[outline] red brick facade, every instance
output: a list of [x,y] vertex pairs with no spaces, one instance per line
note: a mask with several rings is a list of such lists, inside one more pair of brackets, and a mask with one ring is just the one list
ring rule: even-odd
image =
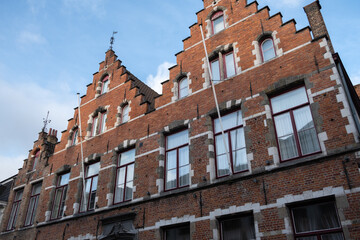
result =
[[[108,50],[105,57],[81,101],[81,132],[73,142],[75,133],[80,126],[77,107],[59,142],[52,148],[57,139],[54,132],[40,134],[38,140],[15,181],[1,227],[0,239],[142,239],[146,240],[171,238],[165,236],[173,227],[184,226],[191,240],[215,239],[225,239],[224,219],[248,216],[251,220],[253,239],[294,239],[296,231],[292,214],[294,208],[311,204],[326,203],[334,204],[338,223],[335,233],[347,239],[360,239],[360,155],[358,114],[351,100],[347,95],[349,86],[345,83],[326,33],[312,38],[310,28],[297,30],[294,21],[283,23],[281,13],[270,17],[268,8],[258,9],[256,1],[247,5],[245,0],[204,0],[204,9],[197,13],[198,22],[190,27],[191,36],[183,40],[185,48],[177,55],[177,64],[170,69],[170,79],[162,84],[164,92],[160,96],[136,78],[125,68],[112,50]],[[279,132],[274,121],[272,99],[299,87],[305,88],[314,128],[317,150],[285,161],[278,143]],[[201,34],[200,26],[203,30],[210,62],[219,59],[220,81],[214,81],[220,109],[222,115],[241,110],[242,125],[246,155],[245,171],[219,178],[216,173],[218,169],[214,129],[214,120],[217,116]],[[166,164],[169,136],[183,130],[188,134],[189,170],[183,187],[170,190],[166,188]],[[135,149],[133,191],[131,200],[114,204],[118,156],[131,149]],[[84,212],[79,212],[83,184],[82,175],[81,140],[83,147],[85,167],[94,162],[100,162],[94,209]],[[54,205],[59,178],[63,173],[70,173],[63,212],[59,218],[53,219]],[[33,184],[43,182],[33,223],[25,227]],[[9,227],[14,198],[18,190],[24,191],[14,227]],[[218,11],[222,11],[224,29],[214,34],[211,17]],[[267,61],[263,54],[263,39],[272,39],[275,56]],[[182,98],[178,96],[179,80],[188,78],[188,95]],[[231,62],[227,62],[226,57],[230,52],[234,55],[235,75],[225,78],[225,71],[231,68]],[[320,3],[316,2],[305,8],[311,19],[321,16],[316,7]],[[106,111],[105,125],[97,124],[93,131],[95,119]],[[41,151],[39,163],[33,171],[34,153]],[[128,105],[129,120],[123,122],[123,108]],[[108,89],[102,89],[102,79],[107,76],[109,80]],[[113,232],[105,229],[114,222],[119,223]],[[125,238],[126,232],[136,234],[136,238]]]

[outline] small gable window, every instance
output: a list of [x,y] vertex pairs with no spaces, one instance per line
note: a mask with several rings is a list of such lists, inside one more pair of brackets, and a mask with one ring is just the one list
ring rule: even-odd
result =
[[265,38],[261,43],[261,49],[263,61],[265,62],[275,57],[276,55],[274,43],[272,38],[268,37],[269,38]]
[[129,121],[129,104],[126,104],[122,109],[121,122],[124,123]]
[[32,170],[35,170],[37,165],[38,165],[38,164],[40,157],[40,150],[38,150],[35,154],[33,165]]
[[[213,81],[219,81],[223,79],[226,79],[235,75],[236,75],[235,63],[234,54],[232,50],[231,52],[225,53],[219,53],[218,57],[216,59],[212,60],[210,64],[212,76]],[[219,64],[222,62],[224,64]]]
[[222,11],[217,11],[219,12],[214,13],[212,17],[211,18],[213,34],[215,34],[221,31],[225,28],[224,20],[224,16]]
[[183,78],[183,79],[179,81],[179,98],[182,98],[188,96],[189,92],[188,85],[188,78]]
[[72,146],[76,144],[77,143],[77,139],[79,131],[79,130],[80,129],[76,128],[73,133],[72,139],[71,140],[71,144]]
[[105,125],[107,117],[107,112],[101,112],[103,113],[99,113],[96,117],[93,118],[92,132],[91,136],[95,136],[104,132],[105,130]]
[[108,90],[109,80],[109,76],[106,76],[102,81],[101,94],[106,93]]

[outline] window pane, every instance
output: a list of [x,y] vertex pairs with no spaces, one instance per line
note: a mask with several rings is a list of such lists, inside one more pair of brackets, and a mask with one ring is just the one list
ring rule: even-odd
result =
[[235,150],[237,150],[243,148],[245,148],[245,141],[244,132],[243,128],[241,128],[231,131],[231,144],[233,152]]
[[189,226],[185,226],[181,227],[166,229],[165,231],[165,240],[190,240],[190,230]]
[[168,171],[166,173],[166,189],[169,189],[176,188],[177,184],[176,180],[177,178],[177,176],[176,169]]
[[189,163],[189,148],[190,147],[186,146],[179,149],[179,165],[180,167],[186,165],[190,164]]
[[242,150],[233,151],[233,164],[234,172],[237,172],[247,170],[248,168],[247,158],[246,151],[245,149],[240,149]]
[[188,95],[188,80],[189,79],[185,78],[184,79],[180,81],[179,88],[179,98],[180,98],[184,97]]
[[32,191],[32,195],[35,195],[40,194],[42,185],[41,183],[39,184],[33,185]]
[[134,175],[134,164],[132,164],[128,166],[127,169],[127,179],[126,181],[128,182],[133,181]]
[[[240,110],[233,113],[225,115],[221,117],[224,130],[225,132],[225,130],[233,128],[237,126],[241,126],[243,124],[242,115],[242,111]],[[221,132],[221,129],[219,117],[214,120],[215,128],[215,133],[217,133]]]
[[180,187],[183,186],[189,185],[189,165],[182,167],[179,168],[179,183]]
[[12,229],[15,224],[14,219],[15,219],[15,215],[17,212],[17,204],[13,204],[9,220],[8,224],[7,229],[8,230]]
[[225,57],[226,72],[226,76],[229,77],[233,76],[234,74],[235,76],[235,65],[233,53],[229,54],[228,53]]
[[284,160],[296,157],[298,156],[298,153],[296,145],[295,139],[291,122],[290,115],[289,113],[285,113],[274,118],[278,139],[280,150],[281,158]]
[[304,87],[302,87],[275,97],[271,99],[273,114],[292,108],[308,102],[307,95]]
[[69,181],[70,173],[66,173],[68,174],[64,174],[60,176],[59,186],[67,185]]
[[133,149],[128,151],[127,151],[120,154],[119,157],[119,166],[121,166],[132,162],[135,161],[135,149]]
[[330,234],[322,235],[321,239],[324,240],[344,240],[343,235],[342,233],[332,233],[334,234]]
[[228,133],[225,133],[225,137],[226,149],[225,147],[223,139],[223,135],[217,135],[215,138],[216,149],[216,153],[217,157],[219,155],[226,154],[227,151],[229,151],[228,137]]
[[262,50],[264,61],[270,60],[276,56],[274,46],[272,39],[266,39],[262,44]]
[[319,151],[320,149],[319,143],[317,137],[317,135],[312,118],[309,106],[307,106],[300,109],[298,109],[293,112],[298,133],[299,140],[302,153],[303,155],[308,154]]
[[92,132],[92,136],[95,136],[97,132],[98,122],[98,117],[95,117],[93,120]]
[[255,239],[255,232],[253,216],[246,216],[235,219],[227,220],[221,222],[221,226],[222,230],[223,240],[240,240],[244,239],[248,240]]
[[188,144],[188,130],[184,130],[184,131],[179,132],[171,135],[167,137],[167,149],[171,149],[185,144]]
[[213,19],[214,34],[218,33],[219,32],[224,29],[224,20],[223,16],[221,16],[219,17],[214,20]]
[[317,240],[317,237],[315,236],[311,236],[309,237],[304,237],[296,238],[296,240]]
[[124,167],[119,169],[118,168],[118,172],[117,174],[118,178],[117,180],[117,184],[120,185],[125,183],[125,175],[126,167]]
[[24,190],[20,190],[16,192],[15,199],[14,201],[20,201],[22,199],[23,191]]
[[61,188],[57,190],[55,194],[54,203],[52,204],[54,204],[52,213],[51,218],[57,218],[58,216],[59,209],[61,202],[61,197],[63,189]]
[[216,61],[212,61],[211,64],[212,80],[217,81],[219,81],[221,79],[220,76],[220,71],[219,60],[214,60]]
[[174,151],[167,152],[166,161],[166,168],[167,170],[174,169],[177,167],[177,163],[176,158],[177,152],[176,150],[172,150]]
[[120,185],[117,185],[116,189],[115,200],[114,198],[115,203],[122,202],[124,197],[124,184],[119,184]]
[[127,182],[125,192],[125,200],[129,200],[132,199],[133,187],[133,182],[131,181],[132,182]]
[[100,166],[100,162],[99,162],[89,165],[87,170],[86,177],[93,176],[93,175],[97,175],[99,172]]
[[122,123],[124,123],[128,121],[129,119],[129,105],[125,105],[123,108],[122,113]]
[[102,115],[101,113],[101,127],[99,133],[103,133],[105,130],[105,125],[107,117],[107,113],[103,113]]
[[334,203],[320,203],[322,204],[317,204],[301,207],[299,207],[292,209],[295,225],[296,232],[299,233],[331,229],[340,228],[340,226],[337,215]]
[[227,159],[227,155],[225,154],[223,155],[217,156],[217,172],[219,177],[224,176],[229,174],[229,164]]
[[34,214],[35,209],[36,197],[32,197],[30,200],[30,202],[28,208],[25,222],[25,226],[31,225],[32,223],[32,217]]
[[109,81],[107,80],[103,82],[102,91],[102,93],[106,93],[108,89],[108,87]]

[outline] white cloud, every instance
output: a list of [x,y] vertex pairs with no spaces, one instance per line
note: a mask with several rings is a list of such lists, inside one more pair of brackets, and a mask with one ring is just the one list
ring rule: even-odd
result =
[[29,4],[30,11],[34,14],[38,14],[41,10],[45,8],[46,2],[46,0],[27,0],[28,6]]
[[[13,79],[5,81],[6,77],[0,76],[0,84],[2,87],[2,93],[0,96],[0,107],[3,113],[0,119],[0,154],[0,164],[5,171],[9,167],[9,175],[14,174],[13,169],[17,169],[22,167],[20,160],[27,158],[28,152],[33,146],[33,142],[38,139],[38,134],[41,130],[43,126],[43,120],[46,116],[48,110],[50,112],[49,118],[52,120],[48,127],[58,130],[58,139],[60,139],[60,132],[67,128],[67,121],[73,114],[73,108],[76,103],[76,95],[60,89],[53,90],[49,90],[31,82],[31,78],[26,82],[21,82],[17,79]],[[0,180],[6,176],[0,171]]]
[[46,40],[41,34],[26,30],[25,30],[21,32],[18,38],[18,42],[21,44],[44,44],[47,42]]
[[74,11],[78,13],[84,13],[84,9],[90,11],[95,15],[99,17],[105,16],[106,12],[104,6],[104,0],[63,0],[63,3],[65,7],[65,12],[70,13]]
[[0,171],[0,181],[4,180],[18,173],[18,169],[23,167],[23,160],[27,158],[28,157],[24,154],[25,155],[20,155],[13,157],[4,156],[0,155],[0,162],[1,166]]
[[168,68],[169,68],[174,65],[173,63],[165,62],[161,64],[158,67],[156,75],[154,77],[151,73],[147,78],[146,81],[149,86],[157,92],[160,93],[162,92],[162,87],[161,82],[165,81],[169,79],[169,72]]

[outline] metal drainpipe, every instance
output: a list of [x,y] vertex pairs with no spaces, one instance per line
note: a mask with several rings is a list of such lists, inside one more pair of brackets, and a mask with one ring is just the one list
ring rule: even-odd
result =
[[360,137],[360,124],[359,119],[356,113],[356,110],[352,101],[348,87],[345,82],[344,77],[344,76],[340,63],[336,63],[338,64],[336,65],[340,75],[341,82],[344,88],[346,97],[349,103],[350,108],[351,112],[352,115],[358,132]]

